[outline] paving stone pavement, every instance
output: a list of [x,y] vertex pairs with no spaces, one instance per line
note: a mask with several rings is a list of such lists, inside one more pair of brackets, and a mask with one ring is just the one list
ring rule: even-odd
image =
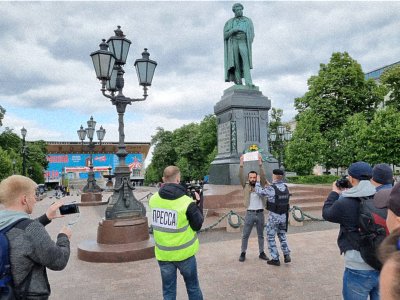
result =
[[[205,299],[300,299],[341,299],[341,284],[343,268],[343,261],[336,244],[337,228],[315,231],[289,234],[288,241],[292,251],[292,262],[278,267],[268,265],[257,257],[257,239],[254,233],[250,239],[246,261],[242,263],[238,261],[241,241],[239,233],[230,233],[220,230],[216,232],[206,232],[199,235],[201,243],[197,258],[200,283]],[[80,241],[96,239],[98,223],[104,215],[105,205],[80,207],[80,220],[74,225],[71,243],[71,256],[67,267],[62,271],[47,271],[52,290],[51,299],[136,299],[162,299],[161,280],[158,265],[156,259],[122,263],[88,263],[77,259],[77,246]],[[52,221],[46,228],[54,239],[62,226],[77,217],[72,215]],[[33,217],[40,215],[54,200],[50,195],[37,204]],[[178,299],[187,299],[184,282],[178,274]],[[143,188],[135,191],[136,199],[143,198],[149,191]],[[78,195],[62,198],[66,202],[79,200]],[[207,239],[209,234],[216,237]],[[226,239],[227,235],[233,238]]]

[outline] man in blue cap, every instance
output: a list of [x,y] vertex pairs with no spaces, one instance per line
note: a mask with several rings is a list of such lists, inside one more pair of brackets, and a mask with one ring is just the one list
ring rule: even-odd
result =
[[360,197],[372,197],[376,191],[375,187],[371,184],[370,180],[372,176],[372,167],[366,162],[359,161],[351,165],[348,169],[349,181],[353,188],[342,190],[337,186],[335,181],[332,185],[332,190],[328,196],[324,204],[322,214],[323,218],[328,221],[340,224],[340,229],[337,241],[341,254],[344,253],[345,267],[342,292],[344,300],[355,299],[369,299],[374,300],[379,299],[379,271],[374,269],[364,261],[359,250],[359,242],[360,238],[359,225],[359,219]]

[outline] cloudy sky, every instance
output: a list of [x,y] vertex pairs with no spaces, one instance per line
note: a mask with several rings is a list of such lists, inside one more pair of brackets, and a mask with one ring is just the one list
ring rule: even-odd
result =
[[[6,127],[13,128],[18,135],[23,125],[28,131],[27,140],[78,141],[76,130],[93,115],[96,121],[106,129],[105,141],[118,141],[116,108],[100,93],[100,84],[95,76],[90,53],[97,50],[102,38],[108,39],[119,24],[132,43],[125,70],[125,85],[124,94],[129,97],[141,97],[142,91],[138,84],[133,64],[145,47],[149,49],[150,57],[159,63],[147,101],[128,106],[125,116],[126,142],[148,142],[158,125],[170,131],[187,123],[201,121],[205,115],[213,113],[213,107],[231,83],[224,83],[223,66],[223,25],[233,14],[231,1],[192,2],[184,1],[64,2],[0,2],[0,103],[7,111],[0,131]],[[294,98],[302,96],[307,91],[307,79],[318,72],[320,63],[327,63],[334,51],[346,51],[359,62],[365,72],[399,61],[400,46],[399,19],[400,2],[274,2],[266,1],[250,2],[244,1],[244,15],[252,18],[255,29],[255,37],[253,45],[253,81],[272,102],[272,106],[284,109],[284,120],[290,120],[296,113],[293,106]]]

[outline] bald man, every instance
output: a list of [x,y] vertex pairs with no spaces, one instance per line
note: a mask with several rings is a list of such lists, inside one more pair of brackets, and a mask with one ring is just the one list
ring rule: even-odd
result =
[[[186,188],[180,184],[181,177],[179,168],[175,166],[168,166],[163,173],[163,180],[164,184],[157,193],[152,196],[149,201],[149,205],[151,209],[153,234],[155,243],[155,254],[158,261],[161,273],[163,293],[163,299],[176,299],[177,275],[178,268],[184,279],[189,299],[202,300],[203,296],[199,285],[195,255],[199,248],[199,243],[196,232],[200,230],[204,220],[202,211],[200,210],[201,203],[186,195]],[[197,200],[200,200],[200,196],[196,193]]]

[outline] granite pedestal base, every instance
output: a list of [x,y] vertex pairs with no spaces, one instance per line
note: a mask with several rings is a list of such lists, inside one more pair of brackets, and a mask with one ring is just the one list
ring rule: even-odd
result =
[[89,262],[106,262],[110,263],[136,261],[152,258],[154,257],[154,244],[149,235],[147,217],[143,217],[141,218],[113,220],[103,220],[99,223],[97,235],[97,241],[90,240],[84,241],[78,244],[78,259]]
[[102,200],[102,194],[100,193],[93,193],[90,192],[86,193],[82,193],[81,196],[81,202],[87,202],[85,203],[92,202],[101,202]]

